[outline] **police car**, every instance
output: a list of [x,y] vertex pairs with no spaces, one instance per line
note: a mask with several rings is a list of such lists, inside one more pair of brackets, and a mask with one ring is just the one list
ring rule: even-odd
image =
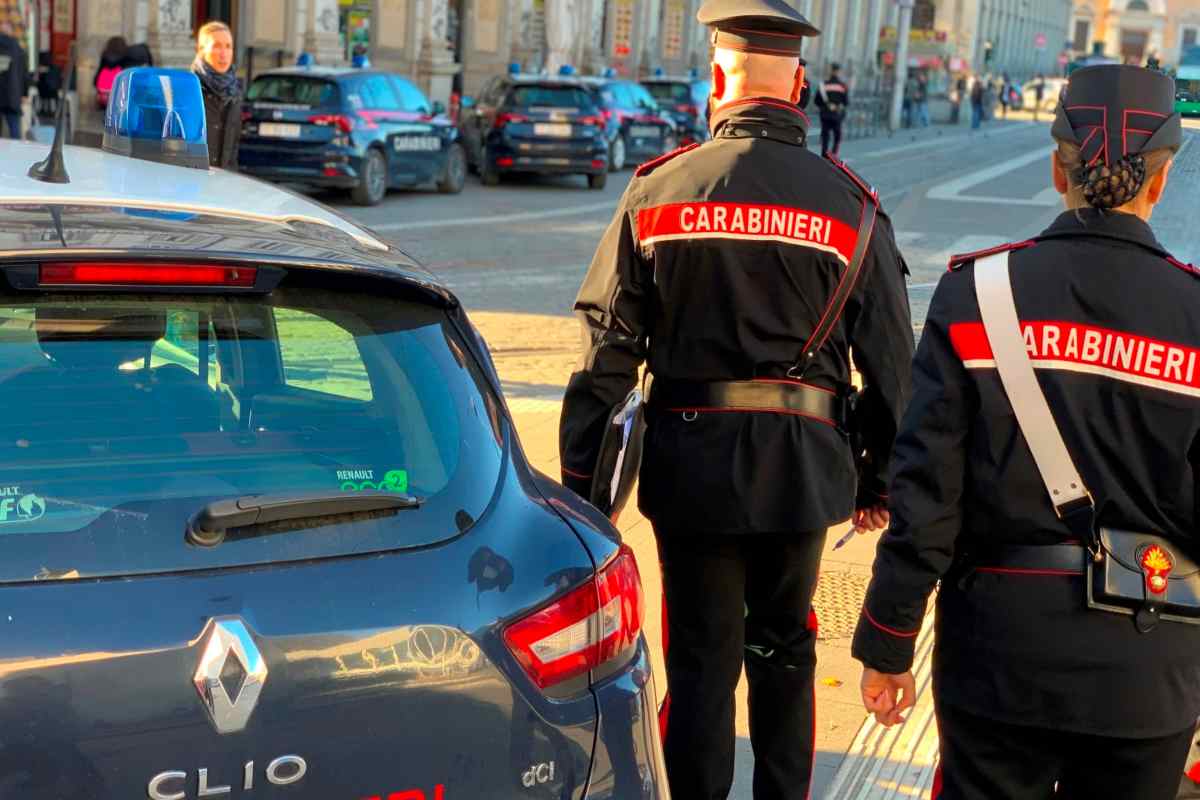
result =
[[678,146],[675,123],[662,110],[646,88],[635,82],[617,78],[610,67],[604,76],[584,78],[584,82],[592,88],[598,107],[606,125],[606,137],[609,143],[609,169],[614,172],[622,170],[628,163],[643,163],[673,150]]
[[13,142],[0,155],[0,748],[0,797],[180,800],[200,797],[446,800],[489,797],[665,798],[654,692],[642,625],[644,606],[635,560],[604,517],[528,465],[487,350],[456,297],[420,266],[369,230],[308,199],[237,174],[208,169],[199,84],[188,72],[146,68],[121,73],[108,110],[104,151]]
[[461,193],[466,180],[466,158],[456,125],[447,118],[440,103],[433,103],[411,82],[400,76],[378,71],[308,66],[275,70],[256,76],[247,89],[238,169],[259,178],[320,188],[348,190],[355,204],[372,206],[382,201],[388,189],[433,184],[443,193]]
[[693,70],[686,76],[669,76],[660,68],[655,71],[654,76],[641,82],[643,86],[674,121],[679,131],[681,144],[706,141],[709,137],[707,117],[709,97],[711,92],[711,81],[700,78],[697,71]]

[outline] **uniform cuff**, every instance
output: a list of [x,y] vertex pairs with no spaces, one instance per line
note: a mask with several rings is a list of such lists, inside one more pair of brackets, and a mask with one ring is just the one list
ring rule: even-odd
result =
[[854,636],[852,646],[852,656],[867,667],[886,674],[900,674],[909,671],[912,667],[916,644],[920,629],[910,631],[890,626],[874,618],[864,605]]

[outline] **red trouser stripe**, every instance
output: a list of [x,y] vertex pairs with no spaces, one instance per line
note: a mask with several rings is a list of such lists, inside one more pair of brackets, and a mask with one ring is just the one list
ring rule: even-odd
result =
[[[669,683],[668,683],[659,711],[660,738],[665,742],[667,734],[671,700]],[[665,663],[669,649],[669,636],[667,602],[664,589],[663,595],[661,616],[662,624],[662,648]]]
[[935,770],[931,793],[931,800],[938,800],[941,795],[943,788],[942,769],[940,763]]

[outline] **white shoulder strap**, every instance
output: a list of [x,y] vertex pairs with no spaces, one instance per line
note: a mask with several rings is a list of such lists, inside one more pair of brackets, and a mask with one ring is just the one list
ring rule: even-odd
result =
[[976,259],[974,271],[976,294],[985,330],[1001,381],[1023,435],[1029,447],[1055,510],[1061,517],[1064,506],[1090,497],[1069,453],[1036,377],[1026,347],[1016,312],[1009,272],[1009,252]]

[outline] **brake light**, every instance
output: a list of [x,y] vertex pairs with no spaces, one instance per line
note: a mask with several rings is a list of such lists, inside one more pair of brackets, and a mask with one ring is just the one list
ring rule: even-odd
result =
[[586,116],[588,117],[583,117],[578,120],[578,124],[586,126],[592,126],[601,128],[605,127],[605,121],[603,117],[595,116]]
[[678,112],[687,113],[695,116],[699,116],[699,110],[696,106],[689,104],[679,104],[674,108]]
[[134,286],[236,287],[249,288],[256,284],[257,269],[253,267],[166,263],[124,263],[82,262],[78,263],[47,263],[39,266],[39,284],[45,286],[102,286],[111,285]]
[[494,128],[501,128],[510,123],[524,123],[529,121],[528,117],[523,115],[505,112],[497,115],[494,124]]
[[349,116],[340,114],[322,114],[318,115],[313,115],[308,117],[308,122],[321,126],[335,126],[344,133],[350,133],[354,127],[354,122]]
[[504,633],[506,644],[537,686],[544,689],[584,674],[627,653],[636,643],[641,632],[645,609],[640,577],[633,551],[627,546],[622,546],[615,558],[601,569],[594,580],[576,589],[543,608],[509,626]]
[[613,115],[613,110],[609,108],[605,108],[600,111],[602,117],[606,122],[610,121]]

